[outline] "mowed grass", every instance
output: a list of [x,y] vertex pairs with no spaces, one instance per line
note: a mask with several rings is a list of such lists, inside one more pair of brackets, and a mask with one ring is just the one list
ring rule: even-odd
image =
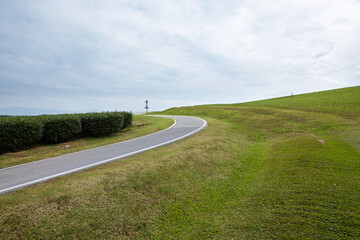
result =
[[238,104],[239,106],[262,107],[271,107],[287,109],[291,109],[305,111],[317,112],[334,114],[350,118],[360,118],[360,107],[359,109],[360,102],[359,100],[360,86],[346,88],[319,92],[314,93],[297,95],[260,101],[246,103],[242,104]]
[[[49,181],[45,183],[0,196],[0,238],[5,239],[157,239],[360,239],[360,121],[351,115],[340,115],[336,109],[333,113],[311,110],[298,110],[289,101],[287,109],[271,106],[219,105],[177,108],[166,110],[164,114],[192,115],[202,117],[208,121],[208,127],[200,133],[176,143],[106,165]],[[300,96],[293,96],[292,100],[297,101]],[[359,112],[359,104],[353,110]],[[343,101],[345,109],[348,101]]]
[[133,115],[133,127],[125,129],[122,132],[114,134],[108,137],[98,138],[82,138],[59,144],[47,144],[34,146],[33,148],[22,151],[0,155],[0,169],[12,166],[57,156],[106,145],[130,139],[138,137],[158,131],[165,129],[173,124],[173,120],[164,118],[149,117],[138,115]]

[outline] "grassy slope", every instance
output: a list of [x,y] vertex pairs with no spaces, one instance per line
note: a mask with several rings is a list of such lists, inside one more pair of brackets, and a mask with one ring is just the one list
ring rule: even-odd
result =
[[297,95],[296,98],[292,96],[259,101],[240,104],[236,104],[236,106],[264,107],[273,107],[277,108],[298,110],[305,111],[309,111],[334,114],[350,118],[360,118],[360,110],[359,106],[360,104],[359,100],[360,86],[346,88],[319,92],[314,93]]
[[[355,105],[352,114],[345,114],[334,108],[335,115],[319,113],[325,111],[315,109],[299,109],[302,95],[288,98],[286,106],[262,107],[270,102],[231,105],[200,106],[169,109],[163,113],[201,116],[208,121],[208,128],[196,135],[174,144],[106,165],[15,192],[0,196],[0,238],[35,238],[39,239],[70,238],[110,238],[123,239],[140,238],[167,239],[172,238],[191,239],[360,239],[360,211],[358,205],[360,201],[360,122],[354,115],[359,112],[359,104]],[[344,108],[348,108],[346,93],[349,89],[337,92],[342,96]],[[356,103],[360,100],[359,88],[353,88]],[[341,104],[340,97],[327,99]]]
[[[124,130],[120,133],[114,134],[108,137],[98,138],[82,138],[59,144],[38,145],[33,148],[22,151],[0,155],[0,169],[12,166],[57,156],[88,149],[102,146],[138,137],[158,131],[169,127],[174,121],[170,119],[149,117],[144,116],[134,115],[133,118],[133,128]],[[138,128],[137,125],[144,125]],[[68,148],[64,147],[68,144]]]

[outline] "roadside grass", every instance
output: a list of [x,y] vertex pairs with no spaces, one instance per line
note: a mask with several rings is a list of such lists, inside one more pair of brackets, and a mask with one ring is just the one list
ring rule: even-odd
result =
[[[187,114],[200,116],[204,115],[234,124],[236,130],[249,141],[249,146],[255,146],[255,151],[251,148],[245,151],[249,154],[256,153],[255,160],[246,163],[247,157],[238,159],[252,170],[244,171],[238,174],[236,178],[230,181],[238,189],[248,189],[237,200],[236,204],[226,207],[227,211],[233,210],[233,217],[225,218],[221,221],[231,223],[230,232],[222,228],[212,235],[204,238],[230,239],[234,238],[247,239],[354,239],[360,238],[360,211],[358,205],[360,201],[360,155],[359,146],[360,140],[359,121],[344,119],[334,115],[300,111],[259,107],[255,108],[249,107],[215,106],[205,108],[199,106],[167,110],[163,114]],[[200,204],[221,208],[227,203],[228,197],[215,204],[209,204],[207,200]],[[208,185],[214,195],[227,195],[216,191],[217,182]],[[187,234],[191,228],[191,222],[186,230],[176,233]],[[171,226],[183,226],[184,224],[179,221]],[[191,215],[188,210],[182,211],[185,216]],[[164,217],[164,223],[168,225],[169,217]],[[200,238],[202,235],[193,235],[188,238]],[[235,179],[241,180],[240,187]],[[213,199],[204,196],[200,199]],[[190,206],[195,203],[189,201]],[[247,181],[245,176],[252,180]],[[171,212],[177,212],[173,208]]]
[[[128,158],[68,176],[55,179],[45,183],[0,196],[0,238],[5,239],[10,238],[67,239],[71,238],[96,239],[116,238],[121,239],[147,237],[152,222],[157,221],[157,217],[163,216],[162,212],[167,205],[182,199],[191,192],[196,196],[210,178],[223,178],[222,170],[229,162],[219,169],[215,167],[223,164],[221,159],[228,154],[239,154],[232,152],[224,153],[217,150],[225,148],[231,136],[213,136],[219,129],[228,134],[229,124],[210,119],[209,122],[212,127],[194,136],[163,148],[156,149]],[[245,147],[243,140],[230,143],[238,148],[238,143]],[[204,151],[212,154],[212,160],[203,154]],[[194,157],[199,154],[203,156]]]
[[138,115],[133,115],[133,127],[125,129],[122,132],[114,134],[110,136],[101,138],[85,138],[77,139],[59,144],[43,144],[35,146],[33,148],[22,151],[0,155],[0,169],[12,166],[57,156],[106,145],[130,139],[146,135],[166,128],[172,125],[174,120],[170,119],[153,117],[149,117]]
[[[208,127],[198,134],[169,145],[102,166],[52,180],[45,183],[0,196],[0,239],[6,239],[195,239],[360,239],[360,151],[360,121],[350,116],[338,116],[338,110],[334,109],[334,114],[263,106],[213,105],[167,109],[163,114],[192,115],[201,117],[208,121]],[[353,112],[360,111],[358,105]]]

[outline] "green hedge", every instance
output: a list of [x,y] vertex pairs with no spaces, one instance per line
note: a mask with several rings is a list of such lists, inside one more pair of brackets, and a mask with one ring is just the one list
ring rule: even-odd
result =
[[75,115],[66,114],[62,115],[48,115],[40,116],[39,119],[43,124],[43,135],[42,142],[49,143],[58,143],[67,141],[72,139],[76,137],[81,130],[81,122],[79,117]]
[[132,112],[127,112],[124,111],[120,113],[122,114],[124,118],[123,127],[122,127],[123,129],[131,126],[132,124],[133,116]]
[[109,135],[113,133],[120,132],[123,127],[124,117],[121,112],[103,112],[99,113],[93,113],[81,114],[81,120],[82,130],[81,135],[85,137],[101,137]]
[[27,148],[36,143],[41,139],[43,132],[43,124],[35,119],[30,117],[2,117],[0,120],[0,153],[12,152],[21,150]]
[[76,137],[101,137],[116,133],[127,127],[131,126],[132,122],[132,112],[103,112],[99,113],[73,114],[52,115],[30,116],[18,116],[14,117],[8,116],[0,116],[0,154],[8,152],[13,152],[27,148],[34,144],[39,142],[52,143],[58,143],[70,140]]

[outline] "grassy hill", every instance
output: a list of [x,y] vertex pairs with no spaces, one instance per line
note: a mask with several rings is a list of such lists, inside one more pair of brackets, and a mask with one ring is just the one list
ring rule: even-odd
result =
[[35,238],[39,239],[72,238],[92,239],[97,238],[136,239],[360,239],[360,233],[360,103],[360,86],[321,92],[240,104],[195,106],[169,109],[160,114],[197,115],[208,121],[208,127],[203,131],[180,142],[120,161],[66,177],[59,178],[52,181],[0,197],[0,238]]
[[312,112],[327,113],[333,114],[350,118],[360,118],[360,102],[359,100],[360,86],[356,87],[352,87],[333,90],[319,92],[286,97],[272,99],[246,103],[242,104],[237,104],[235,105],[254,107],[272,107],[276,108],[289,109]]
[[331,90],[318,92],[284,97],[270,99],[251,102],[243,103],[220,105],[222,104],[212,105],[203,105],[202,107],[241,107],[265,107],[295,110],[310,112],[324,113],[328,113],[354,119],[360,118],[360,99],[359,101],[360,85],[355,87],[353,87]]

